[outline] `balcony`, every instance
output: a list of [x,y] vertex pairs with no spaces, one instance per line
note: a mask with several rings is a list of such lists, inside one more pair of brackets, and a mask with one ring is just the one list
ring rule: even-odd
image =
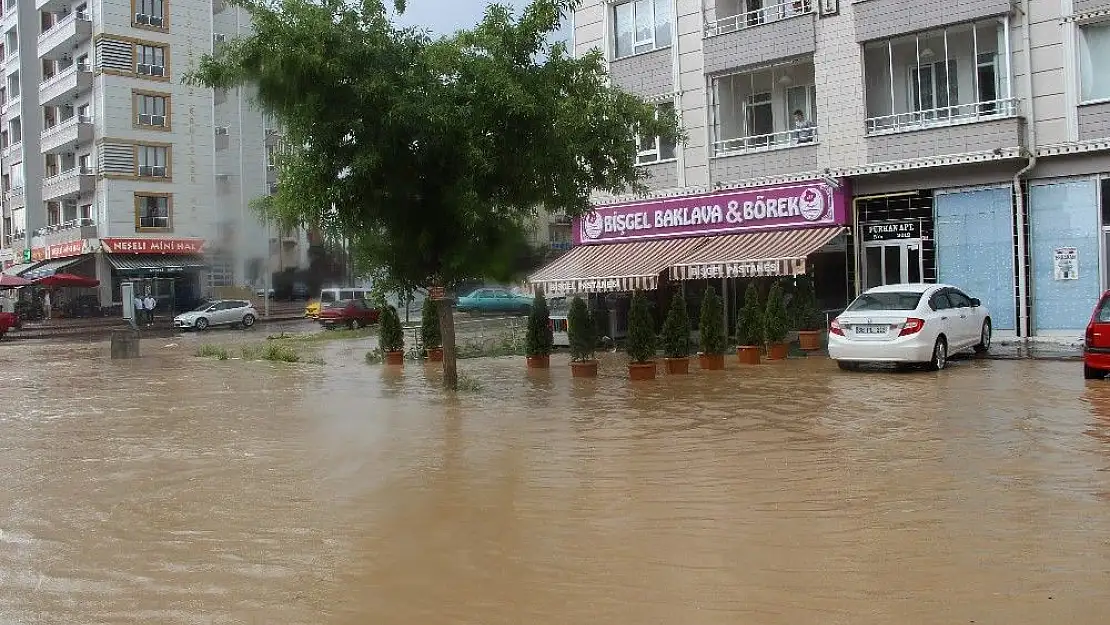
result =
[[36,0],[36,11],[45,12],[56,12],[64,7],[68,7],[71,3],[66,0]]
[[75,167],[60,174],[43,179],[43,186],[42,201],[52,201],[84,194],[92,194],[95,190],[95,176],[91,169],[83,170]]
[[719,0],[715,10],[717,15],[725,16],[706,23],[704,29],[704,48],[705,72],[711,74],[735,68],[765,63],[780,59],[813,54],[816,49],[814,0],[792,0],[764,6],[754,0]]
[[751,71],[713,78],[713,130],[712,155],[716,157],[801,147],[812,147],[818,140],[816,121],[817,112],[814,67],[811,60],[800,60]]
[[97,226],[94,220],[90,218],[75,218],[56,225],[48,226],[39,230],[35,233],[42,236],[46,247],[62,246],[68,243],[97,238],[98,234]]
[[75,115],[50,128],[45,129],[41,135],[41,153],[46,154],[73,152],[77,144],[88,143],[94,141],[94,125],[91,117]]
[[77,94],[91,91],[93,81],[92,68],[88,63],[76,63],[42,82],[39,87],[39,100],[41,106],[57,106],[67,101],[71,101]]
[[854,2],[853,6],[856,40],[861,43],[902,34],[937,28],[947,25],[995,16],[1007,15],[1012,9],[1012,0],[964,0],[960,2],[906,2],[902,0],[866,0]]
[[5,203],[6,208],[12,210],[25,207],[25,199],[24,188],[20,186],[11,189],[4,193]]
[[[1009,26],[1006,20],[993,19],[972,24],[964,24],[894,39],[868,43],[864,47],[864,62],[866,113],[865,132],[872,136],[999,120],[1018,116],[1018,104],[1012,93]],[[983,148],[1015,147],[990,145]]]
[[43,58],[55,59],[69,53],[80,43],[91,38],[92,32],[92,23],[88,12],[81,12],[77,13],[71,13],[60,20],[47,31],[38,36],[38,57]]
[[5,159],[12,159],[12,162],[21,162],[23,159],[22,140],[20,140],[11,144],[2,150],[0,153]]

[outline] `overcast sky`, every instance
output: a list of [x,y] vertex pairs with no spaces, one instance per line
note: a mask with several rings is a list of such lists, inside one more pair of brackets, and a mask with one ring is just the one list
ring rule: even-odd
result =
[[[398,21],[402,24],[429,28],[433,33],[443,35],[450,34],[460,29],[472,27],[479,22],[487,5],[492,3],[488,0],[407,0],[407,7],[405,13]],[[528,4],[529,0],[499,0],[499,4],[508,5],[516,9],[516,16]]]

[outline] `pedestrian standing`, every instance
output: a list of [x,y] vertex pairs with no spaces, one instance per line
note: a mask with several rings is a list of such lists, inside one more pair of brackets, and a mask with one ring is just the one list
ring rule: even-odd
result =
[[149,292],[144,302],[144,307],[147,311],[148,325],[153,327],[154,323],[154,313],[156,306],[156,301]]
[[140,325],[145,322],[144,301],[137,292],[134,298],[134,310],[133,314],[134,320],[136,326]]

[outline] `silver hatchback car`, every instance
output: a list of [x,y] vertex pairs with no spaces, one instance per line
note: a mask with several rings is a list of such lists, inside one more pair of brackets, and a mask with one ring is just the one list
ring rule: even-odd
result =
[[174,326],[183,329],[193,329],[202,331],[214,326],[224,325],[248,328],[253,326],[258,318],[258,314],[251,302],[243,300],[216,300],[206,302],[192,311],[178,315],[174,320]]

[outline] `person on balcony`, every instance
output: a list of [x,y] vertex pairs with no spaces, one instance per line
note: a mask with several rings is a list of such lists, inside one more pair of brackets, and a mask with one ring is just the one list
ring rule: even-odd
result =
[[793,123],[792,127],[795,140],[798,143],[807,143],[814,142],[816,137],[816,124],[806,118],[802,110],[798,109],[793,112]]

